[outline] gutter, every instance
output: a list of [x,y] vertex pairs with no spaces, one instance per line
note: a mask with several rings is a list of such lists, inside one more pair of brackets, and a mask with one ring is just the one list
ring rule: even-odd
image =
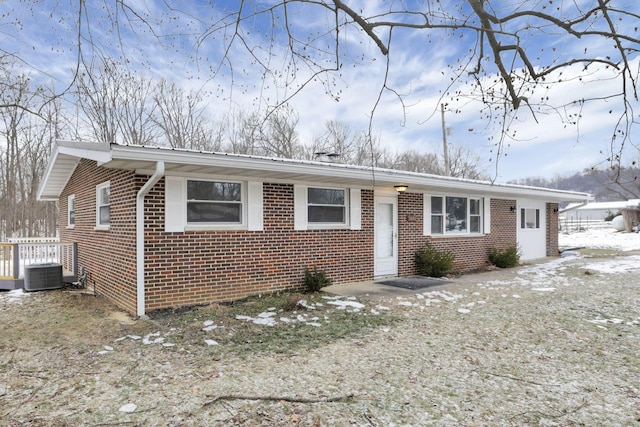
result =
[[164,177],[165,171],[165,164],[163,160],[156,163],[156,168],[155,172],[145,184],[141,188],[137,194],[136,201],[136,267],[137,277],[136,281],[137,297],[137,315],[141,316],[145,315],[145,284],[144,279],[145,275],[144,264],[144,254],[145,250],[144,233],[144,199],[151,189],[160,179]]
[[564,213],[568,211],[575,210],[579,208],[583,207],[589,204],[589,200],[586,200],[581,203],[580,203],[575,206],[570,207],[572,208],[565,208],[561,210],[559,210],[558,214]]
[[566,201],[581,202],[592,197],[587,193],[476,180],[378,168],[312,161],[270,158],[266,157],[206,152],[143,146],[119,145],[112,147],[114,163],[122,162],[123,168],[132,168],[139,172],[146,171],[151,174],[152,163],[162,161],[193,166],[202,171],[209,169],[227,175],[244,175],[248,173],[254,177],[272,182],[299,181],[316,181],[324,179],[328,184],[341,182],[373,190],[372,178],[375,173],[375,185],[391,187],[400,183],[408,185],[411,192],[448,191],[459,191],[468,194],[481,194],[501,198],[512,198],[527,197],[556,202]]

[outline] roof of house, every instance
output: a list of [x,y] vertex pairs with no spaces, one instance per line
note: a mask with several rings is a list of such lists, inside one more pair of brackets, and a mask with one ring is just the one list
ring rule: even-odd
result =
[[159,147],[68,141],[56,141],[38,193],[39,200],[57,200],[81,159],[95,160],[99,165],[109,168],[131,170],[138,174],[153,175],[157,162],[164,162],[165,175],[193,176],[212,175],[267,182],[303,183],[355,187],[380,190],[388,189],[392,191],[395,185],[403,184],[408,186],[410,192],[455,193],[501,198],[531,198],[554,202],[584,202],[592,199],[591,195],[585,193],[466,179],[379,168],[312,161],[285,159],[235,154],[197,151]]
[[604,202],[590,202],[586,204],[580,203],[573,203],[566,206],[562,211],[577,210],[610,210],[614,211],[630,207],[636,207],[640,205],[640,199],[633,199],[629,200],[616,201]]

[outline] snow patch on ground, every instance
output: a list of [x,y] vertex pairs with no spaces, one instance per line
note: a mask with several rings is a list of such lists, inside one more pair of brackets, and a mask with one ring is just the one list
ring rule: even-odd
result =
[[640,250],[640,234],[636,233],[617,232],[612,228],[603,228],[601,229],[592,229],[581,232],[576,232],[568,234],[564,233],[559,233],[559,246],[562,248],[572,248],[577,247],[606,249],[616,249],[624,251]]
[[24,289],[17,289],[6,292],[0,292],[0,302],[5,301],[8,303],[21,303],[23,299],[31,294],[22,290]]
[[[591,262],[588,266],[589,270],[594,270],[601,273],[611,274],[631,272],[636,270],[640,270],[640,256],[634,256],[630,256],[620,259],[615,259],[604,261]],[[640,236],[638,236],[639,240]]]
[[334,305],[338,306],[338,310],[339,309],[353,308],[355,312],[356,311],[362,310],[365,306],[365,305],[356,301],[346,300],[348,301],[340,300],[332,300],[327,303],[327,304]]

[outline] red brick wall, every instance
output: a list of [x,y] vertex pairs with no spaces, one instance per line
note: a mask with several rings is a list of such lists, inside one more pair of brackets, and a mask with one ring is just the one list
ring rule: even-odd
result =
[[[362,206],[363,218],[361,230],[322,230],[294,231],[293,185],[264,184],[264,231],[221,231],[164,233],[164,180],[160,180],[145,199],[145,260],[146,310],[151,311],[163,308],[233,300],[260,293],[268,293],[294,288],[302,288],[305,267],[322,269],[335,283],[372,279],[373,269],[373,195],[371,191],[362,191]],[[60,198],[60,228],[63,241],[78,242],[78,265],[90,273],[98,292],[129,312],[136,313],[136,276],[135,199],[137,192],[149,177],[135,177],[132,172],[111,170],[96,166],[95,162],[81,161]],[[106,181],[111,182],[111,222],[109,231],[95,230],[95,186]],[[75,193],[76,212],[74,229],[67,228],[67,197]]]
[[516,205],[514,200],[491,199],[491,231],[490,235],[445,237],[437,236],[423,236],[423,195],[414,193],[399,194],[398,205],[399,261],[399,276],[416,275],[415,251],[420,250],[427,241],[438,250],[449,250],[455,253],[454,272],[467,272],[480,269],[488,265],[488,254],[491,248],[503,249],[507,247],[516,245],[516,212],[511,212],[510,207]]
[[[318,266],[336,283],[373,279],[374,204],[372,190],[362,190],[362,230],[294,230],[294,198],[293,185],[264,183],[263,188],[264,210],[264,231],[197,231],[169,233],[164,231],[164,180],[160,180],[145,198],[145,262],[146,310],[151,311],[164,308],[233,300],[256,294],[275,292],[293,288],[302,288],[305,267]],[[137,192],[149,177],[135,176],[133,172],[105,169],[90,161],[81,161],[60,198],[60,228],[63,241],[78,242],[78,266],[85,267],[95,281],[98,291],[129,312],[136,313],[136,272],[135,201]],[[489,248],[502,248],[516,244],[516,214],[509,209],[516,201],[491,199],[491,234],[471,237],[423,237],[423,198],[421,194],[406,193],[399,195],[399,274],[403,276],[416,274],[414,254],[427,240],[437,248],[456,252],[455,270],[460,273],[485,267]],[[109,231],[95,231],[95,186],[107,180],[111,181],[111,225]],[[75,193],[76,224],[74,229],[66,228],[67,197]],[[551,249],[557,246],[557,234],[549,232]],[[553,230],[553,221],[548,219],[549,230]]]
[[146,250],[146,306],[148,311],[174,306],[200,304],[215,301],[228,301],[262,293],[271,293],[293,288],[302,288],[305,267],[317,267],[336,283],[371,279],[373,272],[373,200],[371,191],[362,191],[363,230],[318,230],[294,231],[294,200],[293,185],[264,183],[263,187],[264,209],[264,231],[218,231],[171,233],[164,232],[164,183],[162,179],[147,197],[146,210],[148,224]]
[[[95,283],[98,293],[107,297],[119,306],[130,312],[136,313],[136,279],[135,266],[136,262],[135,233],[135,198],[137,190],[145,180],[145,177],[136,177],[132,172],[96,167],[95,162],[83,160],[78,166],[60,198],[59,204],[60,214],[59,226],[62,242],[78,242],[78,267],[84,267]],[[106,181],[110,181],[111,195],[110,220],[110,231],[95,230],[96,218],[96,186]],[[67,197],[75,193],[75,225],[73,229],[67,228]]]

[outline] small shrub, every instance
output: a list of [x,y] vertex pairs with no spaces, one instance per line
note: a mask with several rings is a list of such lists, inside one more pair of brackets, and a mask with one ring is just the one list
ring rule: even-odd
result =
[[519,249],[515,246],[511,246],[501,250],[496,248],[491,248],[489,255],[489,259],[490,263],[500,268],[508,268],[518,266],[520,258],[520,253]]
[[452,270],[455,257],[451,251],[440,251],[436,249],[427,242],[423,248],[415,253],[415,258],[419,274],[428,277],[442,277],[449,273]]
[[621,215],[620,211],[614,213],[610,211],[607,211],[607,215],[608,214],[604,219],[605,222],[611,222],[616,216]]
[[305,270],[304,282],[307,292],[312,293],[320,291],[321,288],[331,285],[332,281],[327,277],[326,273],[322,270],[318,270],[315,265],[311,271],[308,267]]

